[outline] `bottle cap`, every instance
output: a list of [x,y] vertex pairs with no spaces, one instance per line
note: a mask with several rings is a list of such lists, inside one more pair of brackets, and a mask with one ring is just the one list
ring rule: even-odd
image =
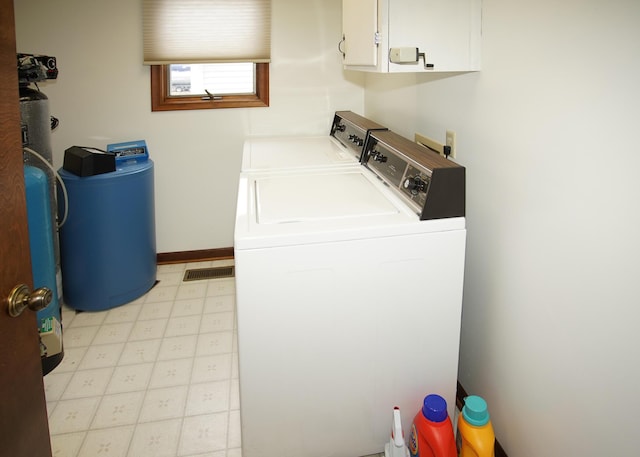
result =
[[463,406],[462,413],[465,420],[470,424],[476,426],[483,426],[489,422],[489,415],[486,401],[482,398],[478,396],[469,396],[465,398],[465,405]]
[[432,422],[442,422],[446,420],[448,416],[447,409],[447,405],[445,399],[440,396],[436,394],[430,394],[424,398],[422,410],[424,417],[428,420]]

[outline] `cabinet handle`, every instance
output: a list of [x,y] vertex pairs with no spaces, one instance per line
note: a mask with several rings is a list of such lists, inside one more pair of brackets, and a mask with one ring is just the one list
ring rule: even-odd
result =
[[338,44],[338,49],[341,54],[342,54],[344,60],[345,56],[346,58],[345,52],[342,50],[341,46],[345,41],[345,36],[343,35],[342,39]]

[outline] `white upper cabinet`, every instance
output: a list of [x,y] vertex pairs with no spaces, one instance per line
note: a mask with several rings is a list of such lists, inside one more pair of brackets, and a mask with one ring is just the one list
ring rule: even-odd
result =
[[343,54],[344,69],[379,72],[459,72],[480,70],[481,56],[481,0],[343,0],[343,41],[338,45]]
[[376,66],[378,61],[378,51],[375,40],[378,34],[378,11],[377,0],[343,0],[343,22],[342,26],[343,32],[342,50],[344,54],[344,65],[355,65]]

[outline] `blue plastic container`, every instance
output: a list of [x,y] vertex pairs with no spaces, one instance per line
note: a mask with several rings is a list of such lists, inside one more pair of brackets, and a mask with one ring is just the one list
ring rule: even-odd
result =
[[47,338],[41,339],[41,346],[43,373],[47,374],[61,362],[63,357],[60,303],[58,299],[55,253],[54,249],[50,187],[48,178],[44,171],[36,167],[25,165],[24,169],[26,202],[33,282],[34,289],[45,287],[52,291],[52,300],[47,307],[37,312],[37,320],[41,335],[48,332]]
[[127,303],[143,295],[153,286],[156,280],[156,253],[153,162],[149,160],[142,163],[125,166],[113,172],[87,177],[80,177],[62,169],[58,171],[66,186],[68,195],[68,217],[60,232],[61,260],[64,302],[76,310],[94,311],[108,309]]

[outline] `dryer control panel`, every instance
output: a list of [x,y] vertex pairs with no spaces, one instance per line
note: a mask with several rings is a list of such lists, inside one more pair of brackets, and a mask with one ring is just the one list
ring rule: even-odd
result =
[[335,138],[353,153],[356,158],[361,161],[364,144],[370,131],[375,130],[387,130],[386,128],[370,120],[356,114],[350,111],[336,111],[331,129],[330,135]]
[[361,162],[396,192],[412,207],[422,220],[452,217],[463,217],[465,213],[465,168],[440,156],[436,153],[391,131],[370,131],[367,137],[362,154]]

